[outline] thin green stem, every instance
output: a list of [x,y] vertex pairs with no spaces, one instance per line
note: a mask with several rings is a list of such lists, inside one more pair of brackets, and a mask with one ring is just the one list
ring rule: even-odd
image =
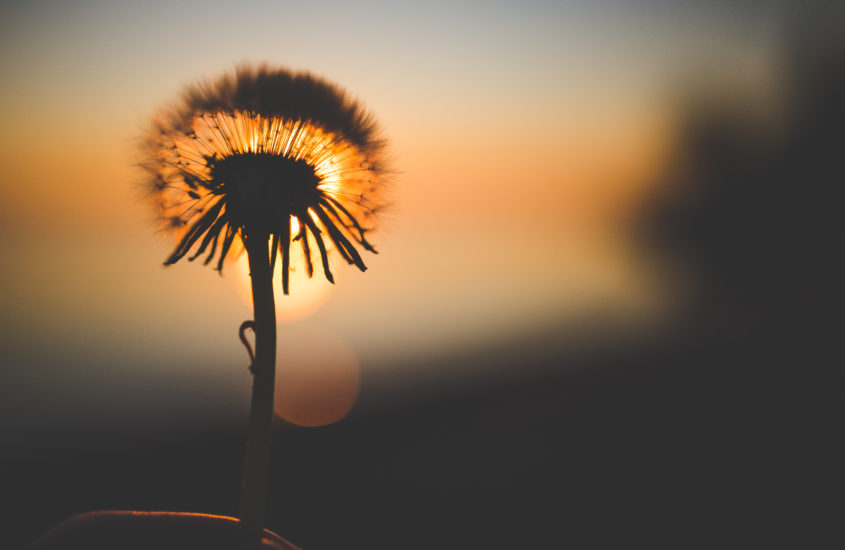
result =
[[255,329],[255,356],[253,366],[254,377],[241,499],[239,515],[247,537],[256,542],[261,540],[265,523],[268,498],[271,437],[273,414],[276,344],[276,325],[274,295],[268,249],[269,234],[258,234],[245,236],[245,245],[248,257],[252,287]]

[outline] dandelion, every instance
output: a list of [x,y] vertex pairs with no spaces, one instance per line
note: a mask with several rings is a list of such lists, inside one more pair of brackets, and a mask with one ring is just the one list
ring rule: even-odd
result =
[[277,69],[243,67],[231,74],[188,88],[179,103],[157,118],[144,147],[146,178],[165,228],[177,234],[178,243],[164,263],[169,266],[186,257],[190,262],[202,257],[222,272],[226,259],[243,250],[247,252],[252,286],[254,319],[243,324],[255,331],[254,380],[240,519],[251,536],[259,535],[263,526],[266,503],[275,365],[276,339],[273,270],[278,257],[281,262],[281,290],[288,295],[291,255],[300,249],[307,274],[310,278],[318,261],[325,278],[334,283],[329,257],[334,254],[364,272],[366,266],[358,248],[376,253],[368,239],[380,204],[385,173],[383,165],[384,142],[379,138],[377,125],[367,111],[340,88],[314,76]]
[[[181,240],[164,264],[171,265],[186,256],[192,261],[205,253],[205,265],[217,259],[216,268],[222,271],[225,259],[239,241],[244,244],[250,236],[270,235],[284,265],[289,266],[292,245],[300,245],[309,277],[313,272],[312,252],[318,251],[325,278],[334,283],[328,259],[328,249],[333,247],[345,261],[364,271],[366,267],[353,242],[369,252],[376,251],[367,239],[378,206],[384,170],[381,166],[383,143],[377,136],[376,124],[360,104],[349,99],[342,90],[313,76],[279,70],[242,68],[232,75],[188,89],[179,107],[159,118],[146,145],[148,157],[144,165],[165,226],[179,233]],[[289,293],[288,268],[282,268],[282,287],[285,294]]]

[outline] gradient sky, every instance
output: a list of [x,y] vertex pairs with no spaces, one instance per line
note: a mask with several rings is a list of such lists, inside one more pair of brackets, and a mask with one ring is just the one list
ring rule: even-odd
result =
[[186,263],[164,269],[161,264],[173,243],[166,235],[155,235],[152,212],[138,189],[137,144],[153,114],[193,81],[225,71],[242,62],[264,62],[313,72],[344,86],[376,114],[390,143],[396,173],[391,206],[375,239],[381,254],[367,259],[368,273],[339,268],[336,285],[318,311],[304,320],[280,325],[291,346],[319,350],[322,331],[344,342],[365,368],[383,368],[437,350],[483,345],[504,335],[601,310],[638,319],[660,301],[650,267],[627,236],[627,223],[671,146],[674,103],[685,85],[718,74],[720,81],[754,90],[771,78],[774,10],[764,6],[739,9],[699,4],[595,2],[34,2],[0,8],[0,181],[0,244],[3,252],[1,325],[6,377],[24,391],[34,382],[12,377],[8,365],[35,365],[58,380],[119,380],[142,368],[154,387],[183,368],[188,378],[200,368],[222,384],[234,384],[241,400],[249,382],[235,366],[247,363],[235,330],[251,314],[232,268],[222,279],[213,270]]

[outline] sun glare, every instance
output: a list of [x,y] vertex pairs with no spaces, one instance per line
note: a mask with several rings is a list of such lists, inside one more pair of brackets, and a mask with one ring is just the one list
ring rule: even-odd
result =
[[276,155],[298,161],[303,161],[313,168],[320,181],[320,189],[329,192],[337,192],[359,182],[356,175],[362,176],[366,181],[368,168],[358,148],[334,134],[306,121],[285,119],[241,112],[227,113],[217,112],[194,117],[190,131],[174,138],[168,155],[174,169],[181,172],[194,172],[196,177],[205,179],[205,166],[209,159],[217,159],[232,155],[258,154],[263,155]]
[[324,328],[299,326],[289,331],[282,331],[279,335],[279,347],[276,371],[276,385],[274,409],[277,415],[290,423],[307,427],[323,426],[339,421],[349,413],[358,398],[361,374],[359,363],[352,349],[341,338]]
[[[306,121],[285,119],[240,112],[230,114],[217,112],[194,117],[190,132],[178,133],[170,137],[171,142],[165,151],[163,159],[172,172],[179,174],[189,187],[210,179],[209,163],[234,155],[272,155],[303,162],[312,168],[319,181],[318,188],[329,195],[340,195],[355,202],[370,184],[369,166],[356,146]],[[181,189],[168,187],[160,190],[164,208],[171,211],[186,203]],[[291,229],[299,230],[298,219]],[[315,217],[315,223],[322,224],[319,219]]]
[[[308,317],[317,311],[331,296],[334,286],[322,277],[308,278],[304,262],[300,255],[293,255],[291,259],[290,280],[296,291],[286,295],[278,292],[275,297],[275,305],[277,320],[281,322],[289,322]],[[239,297],[246,306],[252,308],[252,295],[247,256],[242,253],[234,263],[233,268],[234,276],[232,280]],[[281,269],[282,262],[277,258],[273,276],[275,282],[281,280]]]

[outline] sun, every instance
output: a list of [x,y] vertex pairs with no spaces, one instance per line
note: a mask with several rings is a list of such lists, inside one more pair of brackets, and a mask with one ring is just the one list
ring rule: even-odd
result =
[[[308,278],[303,259],[298,255],[294,255],[291,261],[289,277],[291,286],[297,290],[286,295],[279,292],[275,297],[275,305],[277,320],[281,322],[292,322],[308,317],[316,312],[330,299],[335,287],[323,277]],[[251,284],[248,263],[246,255],[242,253],[233,263],[231,272],[233,276],[231,280],[238,296],[245,306],[252,307]],[[273,277],[275,281],[281,280],[282,261],[276,261]]]
[[359,362],[350,346],[340,337],[324,327],[301,324],[279,334],[279,350],[276,368],[276,385],[274,408],[276,415],[292,424],[308,427],[324,426],[341,420],[353,409],[359,395],[361,379],[361,370]]

